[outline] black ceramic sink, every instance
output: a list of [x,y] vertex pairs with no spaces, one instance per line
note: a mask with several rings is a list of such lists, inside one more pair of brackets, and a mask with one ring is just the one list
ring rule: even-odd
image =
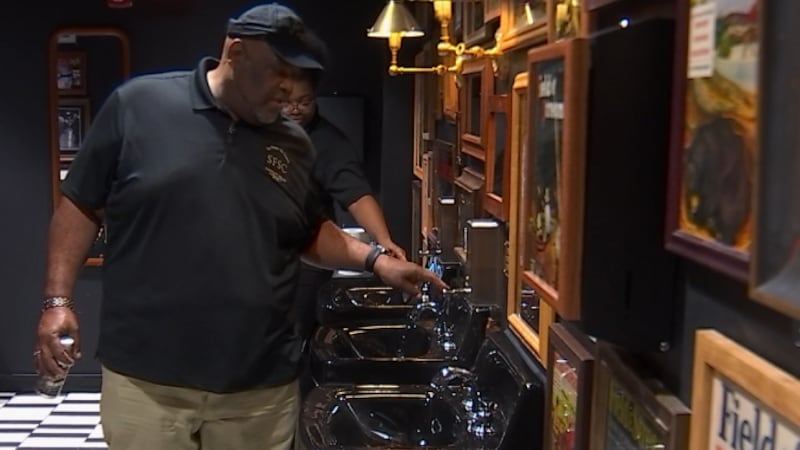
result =
[[419,298],[406,296],[399,290],[384,285],[378,279],[352,279],[342,278],[332,280],[324,285],[320,290],[318,297],[318,316],[321,325],[346,325],[350,326],[383,323],[403,323]]
[[467,367],[471,365],[484,337],[490,310],[485,307],[474,307],[462,296],[452,296],[446,321],[452,329],[451,347],[445,348],[439,335],[434,330],[434,322],[429,319],[419,321],[412,324],[406,314],[400,323],[356,326],[323,326],[318,328],[311,341],[311,366],[314,379],[317,383],[426,384],[438,369],[449,365]]
[[359,448],[380,448],[407,449],[414,448],[463,449],[464,432],[459,413],[452,404],[441,399],[427,386],[406,386],[402,387],[380,386],[345,386],[337,388],[315,390],[306,402],[304,414],[325,417],[325,421],[313,422],[303,431],[307,439],[306,446],[312,449]]
[[[298,447],[307,450],[419,449],[500,450],[515,450],[525,448],[538,448],[537,444],[542,442],[545,372],[539,364],[523,352],[523,344],[508,330],[488,335],[470,369],[448,367],[440,370],[425,383],[392,385],[324,384],[312,390],[303,405],[298,430]],[[475,415],[475,404],[493,405],[490,415]]]
[[431,352],[431,345],[436,339],[431,330],[422,327],[403,325],[380,325],[355,328],[329,328],[331,334],[325,337],[333,346],[336,355],[343,356],[379,359],[380,358],[421,357]]

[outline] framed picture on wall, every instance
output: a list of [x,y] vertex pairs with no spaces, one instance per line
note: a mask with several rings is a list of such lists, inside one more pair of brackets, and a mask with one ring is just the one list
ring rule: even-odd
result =
[[594,367],[595,375],[593,390],[593,397],[590,448],[596,450],[634,449],[641,450],[682,450],[687,449],[691,411],[676,397],[665,389],[658,380],[645,374],[640,368],[633,366],[631,360],[618,353],[607,344],[598,342]]
[[498,219],[505,221],[509,219],[508,210],[507,193],[509,189],[509,178],[508,173],[510,169],[509,147],[510,137],[509,131],[511,108],[511,95],[503,94],[488,97],[487,113],[488,117],[486,159],[486,187],[483,202],[484,209]]
[[498,20],[501,18],[503,6],[503,0],[483,0],[484,8],[484,22],[488,22]]
[[550,328],[546,399],[544,445],[544,450],[589,450],[590,439],[591,413],[594,359],[593,352],[593,344],[588,337],[570,329],[562,324],[552,324]]
[[764,29],[771,30],[763,36],[765,52],[763,57],[760,102],[762,112],[760,124],[761,144],[755,179],[755,232],[751,255],[750,297],[800,321],[800,151],[800,129],[794,123],[800,112],[800,59],[788,56],[797,52],[794,45],[800,37],[800,2],[777,2],[763,6]]
[[669,250],[742,281],[746,281],[753,233],[753,211],[752,202],[755,164],[758,152],[758,75],[760,44],[759,0],[680,0],[676,33],[676,64],[669,189],[669,203],[666,228],[666,246]]
[[80,51],[59,51],[56,57],[55,66],[55,79],[58,95],[73,96],[79,96],[86,95],[87,91],[87,69],[86,52]]
[[[493,40],[496,32],[499,26],[500,11],[494,7],[491,11],[487,11],[487,3],[496,3],[489,0],[485,1],[481,0],[464,1],[462,13],[463,21],[463,41],[467,46],[482,45]],[[486,16],[487,12],[491,12],[491,17]]]
[[57,113],[58,129],[58,141],[61,161],[71,161],[81,146],[90,123],[90,106],[89,99],[65,99],[61,98],[58,103]]
[[502,19],[502,36],[501,48],[505,50],[543,43],[547,41],[548,27],[547,0],[508,0]]
[[549,21],[549,42],[555,42],[561,40],[582,36],[584,24],[583,7],[584,0],[550,0]]
[[580,315],[580,267],[582,242],[586,126],[586,97],[588,81],[588,45],[586,39],[570,39],[530,50],[528,56],[528,150],[523,154],[522,184],[522,257],[521,266],[523,280],[535,289],[541,298],[550,304],[560,316],[568,320],[578,320]]
[[692,404],[691,433],[689,445],[691,450],[730,450],[743,448],[766,449],[797,449],[800,445],[800,380],[714,330],[696,331],[692,388]]
[[[494,79],[490,61],[484,58],[465,62],[462,74],[461,105],[461,119],[460,123],[462,144],[461,151],[481,160],[485,160],[485,149],[487,145],[488,111],[488,102],[493,89],[493,83]],[[481,170],[481,174],[485,173]]]
[[549,304],[541,300],[536,291],[522,281],[520,266],[521,244],[524,240],[520,230],[521,215],[520,211],[521,193],[520,184],[522,155],[526,152],[528,123],[527,118],[529,105],[528,98],[528,72],[526,71],[515,76],[512,89],[509,167],[508,195],[509,214],[508,279],[508,295],[507,302],[509,326],[526,344],[546,368],[548,361],[548,335],[546,331],[555,320],[555,315]]

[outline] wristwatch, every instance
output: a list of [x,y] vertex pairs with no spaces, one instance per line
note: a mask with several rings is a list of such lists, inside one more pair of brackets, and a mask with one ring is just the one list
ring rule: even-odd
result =
[[387,249],[380,245],[375,245],[371,250],[368,255],[365,261],[364,266],[365,270],[369,272],[374,272],[374,266],[379,256],[389,253]]

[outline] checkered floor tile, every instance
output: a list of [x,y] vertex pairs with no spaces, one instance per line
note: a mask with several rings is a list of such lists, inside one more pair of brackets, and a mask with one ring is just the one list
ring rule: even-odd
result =
[[52,399],[47,399],[34,394],[0,393],[0,450],[21,449],[32,450],[36,449],[59,450],[93,448],[107,449],[100,425],[99,407],[100,393],[72,393]]

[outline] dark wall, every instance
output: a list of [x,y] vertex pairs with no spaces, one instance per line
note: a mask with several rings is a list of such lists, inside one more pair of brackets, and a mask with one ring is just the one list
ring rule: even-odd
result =
[[[788,318],[748,298],[747,285],[685,259],[679,261],[682,276],[677,292],[676,316],[674,320],[674,334],[670,349],[664,352],[640,355],[672,392],[679,396],[686,405],[691,405],[692,376],[694,351],[694,334],[699,329],[711,328],[716,329],[741,345],[795,376],[800,377],[800,326]],[[597,23],[598,28],[613,27],[621,17],[637,18],[654,16],[675,17],[675,0],[655,0],[649,3],[625,0],[600,12]],[[796,53],[796,40],[773,34],[767,34],[769,40],[766,44],[767,67],[777,67],[778,61],[797,61],[793,57]],[[797,15],[787,13],[770,15],[768,10],[766,14],[770,21],[764,28],[771,29],[792,30],[790,21]],[[791,102],[781,101],[774,113],[776,117],[793,117],[797,106]],[[652,321],[667,320],[671,318],[653,316]],[[787,71],[794,66],[790,64],[778,66]],[[792,2],[792,13],[799,8]],[[784,86],[785,82],[774,84]]]
[[[0,71],[0,91],[4,100],[0,106],[3,162],[0,166],[3,218],[0,222],[0,284],[4,297],[0,323],[0,388],[20,388],[8,375],[31,373],[31,350],[40,301],[45,263],[46,234],[52,207],[50,182],[48,94],[48,44],[50,36],[57,28],[71,26],[118,26],[130,36],[133,74],[193,68],[202,56],[219,54],[226,20],[255,2],[242,0],[217,1],[213,0],[136,0],[134,9],[110,10],[102,0],[77,2],[56,2],[34,12],[34,3],[15,4],[15,19],[6,21],[0,35],[7,51],[15,55],[7,70]],[[366,0],[350,0],[333,5],[317,0],[286,0],[329,44],[333,57],[321,93],[362,96],[366,103],[365,169],[371,183],[390,213],[390,227],[399,234],[398,243],[407,246],[407,225],[410,219],[407,190],[411,156],[410,143],[389,158],[396,166],[409,166],[407,171],[393,170],[382,173],[382,143],[401,141],[410,135],[410,111],[397,126],[385,127],[381,121],[386,107],[382,99],[385,82],[390,82],[396,99],[412,99],[408,83],[394,83],[386,74],[388,48],[385,40],[367,38],[364,33],[380,12],[383,3]],[[95,373],[99,370],[92,356],[95,348],[97,311],[100,298],[100,268],[85,268],[74,293],[81,312],[84,358],[72,373]],[[395,191],[391,186],[406,186]]]

